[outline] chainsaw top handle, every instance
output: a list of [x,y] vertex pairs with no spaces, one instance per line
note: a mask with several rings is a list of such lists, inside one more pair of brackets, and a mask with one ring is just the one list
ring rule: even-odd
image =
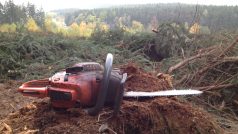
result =
[[113,59],[113,55],[110,53],[108,53],[106,59],[102,81],[101,88],[100,86],[100,91],[97,98],[96,105],[94,107],[87,109],[88,114],[93,115],[97,115],[102,108],[103,108],[105,100],[106,100],[106,96],[108,91],[108,87],[111,74]]

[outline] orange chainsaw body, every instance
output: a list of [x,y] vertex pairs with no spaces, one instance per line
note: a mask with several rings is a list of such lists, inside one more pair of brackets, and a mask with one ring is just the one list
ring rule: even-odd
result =
[[[49,97],[51,101],[53,107],[60,108],[71,108],[76,106],[76,104],[80,104],[80,106],[87,107],[94,107],[99,99],[100,101],[99,94],[101,90],[104,69],[100,64],[93,62],[86,62],[84,63],[80,63],[73,66],[57,73],[48,79],[34,80],[25,83],[20,86],[18,90],[21,93],[25,96],[38,97],[40,98]],[[116,103],[115,102],[116,97],[120,103],[124,89],[123,89],[121,81],[123,76],[119,69],[112,69],[110,76],[108,87],[108,90],[106,94],[105,103],[112,104]]]

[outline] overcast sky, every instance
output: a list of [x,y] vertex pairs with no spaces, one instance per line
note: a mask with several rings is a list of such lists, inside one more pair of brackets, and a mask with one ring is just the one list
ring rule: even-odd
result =
[[[157,3],[181,3],[194,4],[213,5],[238,5],[238,0],[18,0],[14,0],[14,3],[19,4],[26,3],[29,1],[29,2],[34,4],[38,6],[36,7],[43,7],[44,10],[47,11],[58,9],[71,8],[89,9],[102,7],[106,7],[119,5],[138,4]],[[1,4],[2,3],[9,0],[0,0]]]

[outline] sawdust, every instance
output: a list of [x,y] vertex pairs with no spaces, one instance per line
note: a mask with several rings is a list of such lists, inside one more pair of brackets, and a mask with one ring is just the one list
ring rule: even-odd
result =
[[169,88],[172,88],[170,83],[172,82],[167,79],[162,77],[158,78],[154,75],[150,74],[152,73],[147,73],[134,64],[130,63],[131,64],[124,65],[121,67],[120,68],[122,71],[128,73],[128,78],[126,82],[125,87],[127,91],[134,91],[132,90],[141,91],[154,91],[165,90]]
[[[191,105],[187,102],[184,102],[174,97],[166,98],[167,97],[154,98],[142,100],[132,99],[123,101],[119,115],[113,118],[111,109],[106,106],[98,116],[89,116],[83,109],[79,108],[68,109],[67,111],[62,112],[53,110],[48,99],[38,100],[38,102],[31,102],[28,97],[23,97],[15,91],[11,93],[12,98],[5,98],[10,102],[19,103],[20,108],[13,110],[9,110],[8,113],[3,113],[8,116],[1,119],[0,133],[46,133],[50,134],[61,133],[68,133],[72,134],[85,133],[108,133],[143,134],[154,133],[169,134],[174,133],[178,134],[191,133],[200,133],[204,134],[209,133],[223,133],[223,131],[213,120],[208,113]],[[124,66],[124,71],[128,73],[132,78],[129,79],[126,84],[126,88],[130,90],[141,91],[150,91],[169,89],[168,84],[164,79],[159,79],[154,76],[143,71],[135,66],[129,66]],[[11,89],[18,87],[18,83],[14,84],[5,84],[12,87]],[[11,87],[4,86],[1,91],[1,93],[4,88],[7,89]],[[20,98],[20,100],[16,102],[16,98]],[[2,107],[0,111],[5,111]]]

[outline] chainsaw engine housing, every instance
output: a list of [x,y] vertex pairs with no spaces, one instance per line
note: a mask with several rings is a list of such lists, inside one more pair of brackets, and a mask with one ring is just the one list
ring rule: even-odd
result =
[[[104,91],[103,87],[103,83],[105,68],[98,63],[92,62],[86,62],[84,63],[80,63],[76,64],[72,67],[66,69],[57,73],[48,79],[35,80],[27,82],[23,84],[19,87],[18,91],[25,96],[39,97],[40,98],[49,97],[51,101],[53,107],[60,108],[70,108],[74,107],[79,103],[83,107],[92,107],[97,106],[97,101],[104,100],[103,104],[106,103],[113,106],[119,105],[115,103],[121,103],[121,99],[123,94],[124,89],[123,87],[126,77],[125,73],[124,76],[119,69],[115,69],[109,70],[110,72],[109,78],[107,78],[109,82],[107,86],[109,89]],[[106,92],[106,98],[100,98],[100,92]],[[96,114],[98,111],[96,109]],[[104,87],[105,89],[105,84]]]

